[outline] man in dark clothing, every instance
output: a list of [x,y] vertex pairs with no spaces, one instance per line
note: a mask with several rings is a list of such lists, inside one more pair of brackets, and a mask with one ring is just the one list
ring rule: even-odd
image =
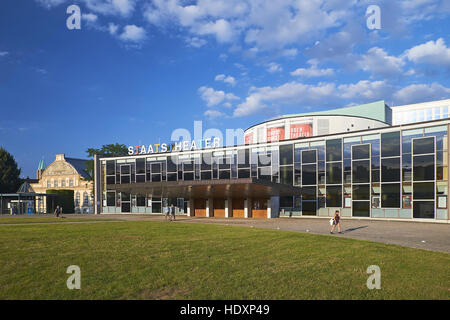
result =
[[58,218],[61,213],[61,209],[59,205],[58,204],[54,212],[55,216]]
[[171,217],[171,221],[174,221],[175,219],[175,208],[173,204],[172,203],[170,209]]

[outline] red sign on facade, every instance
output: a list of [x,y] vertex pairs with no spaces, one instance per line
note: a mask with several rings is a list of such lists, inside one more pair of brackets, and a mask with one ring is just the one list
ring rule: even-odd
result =
[[290,139],[292,139],[304,137],[309,137],[313,136],[312,125],[310,124],[291,124],[290,129]]
[[245,135],[245,145],[252,144],[253,142],[253,133],[248,133],[250,134]]
[[282,128],[268,128],[267,131],[267,142],[280,141],[285,139],[285,132],[284,127],[280,127]]

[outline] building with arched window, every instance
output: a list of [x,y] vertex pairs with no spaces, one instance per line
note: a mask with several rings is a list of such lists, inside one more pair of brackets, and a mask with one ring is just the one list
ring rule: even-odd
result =
[[[93,202],[88,200],[93,197],[93,182],[89,174],[86,170],[86,160],[66,157],[64,154],[58,154],[55,159],[56,160],[46,167],[42,160],[39,164],[37,172],[37,178],[39,182],[31,185],[36,192],[43,193],[50,189],[63,190],[74,190],[74,201],[75,213],[93,213]],[[83,196],[83,201],[80,200],[81,196]]]

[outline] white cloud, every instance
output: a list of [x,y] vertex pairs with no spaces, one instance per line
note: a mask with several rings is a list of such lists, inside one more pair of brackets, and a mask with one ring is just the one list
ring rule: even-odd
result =
[[109,23],[108,26],[108,30],[111,35],[115,35],[117,33],[119,26],[113,23]]
[[411,61],[415,63],[425,63],[442,66],[450,66],[450,48],[447,47],[444,40],[441,38],[435,41],[430,41],[420,45],[411,48],[405,51],[404,55]]
[[317,64],[318,64],[317,60],[313,59],[312,59],[307,62],[311,65],[309,68],[299,68],[292,72],[290,74],[294,76],[311,77],[317,77],[330,76],[334,74],[334,70],[330,68],[322,69],[317,68]]
[[196,37],[189,37],[185,40],[188,46],[196,48],[199,48],[205,45],[207,42],[206,40]]
[[220,117],[224,117],[225,115],[224,113],[217,110],[206,110],[203,115],[210,119],[215,119]]
[[128,16],[134,11],[136,0],[83,0],[83,1],[88,9],[94,12],[105,15],[113,15]]
[[394,89],[393,86],[384,80],[376,81],[362,80],[354,84],[342,84],[337,87],[338,91],[338,97],[345,99],[359,99],[364,101],[371,100],[377,100],[384,99],[391,96]]
[[9,54],[9,52],[5,51],[0,51],[0,57],[5,56]]
[[450,88],[447,88],[437,83],[432,83],[431,85],[425,84],[413,84],[401,89],[396,92],[393,96],[395,100],[396,104],[404,104],[436,100],[444,99],[448,99],[450,95]]
[[295,48],[290,48],[292,49],[286,49],[282,51],[282,56],[291,57],[297,56],[298,52],[299,51]]
[[83,19],[89,23],[94,23],[98,20],[98,16],[94,14],[90,13],[83,13],[82,15],[82,19]]
[[146,33],[144,29],[135,25],[128,25],[124,27],[124,31],[122,33],[119,37],[120,39],[124,41],[139,42],[143,41],[146,37]]
[[233,36],[233,30],[231,25],[228,21],[223,19],[220,19],[214,22],[209,22],[194,27],[195,33],[202,35],[213,35],[216,37],[217,41],[222,43],[231,41]]
[[215,81],[222,81],[231,85],[232,86],[234,86],[236,81],[235,78],[231,76],[227,76],[223,74],[220,74],[215,77]]
[[234,100],[239,100],[239,98],[232,93],[225,93],[224,91],[218,90],[217,91],[212,88],[204,86],[203,86],[198,89],[198,92],[203,100],[205,101],[208,107],[216,106],[217,105],[223,102],[228,102]]
[[246,100],[237,106],[233,114],[236,117],[246,116],[260,112],[266,109],[271,105],[293,104],[297,105],[308,104],[324,104],[324,101],[335,96],[335,85],[331,83],[319,83],[318,86],[300,83],[294,81],[275,87],[252,88],[249,95]]
[[67,1],[68,0],[35,0],[43,6],[49,9],[50,8],[57,6]]
[[388,77],[395,76],[399,75],[403,73],[402,69],[405,63],[402,58],[397,57],[393,56],[389,56],[383,48],[374,47],[369,49],[366,54],[362,56],[358,63],[359,67],[363,70],[371,73],[376,76]]
[[272,62],[267,65],[267,71],[271,73],[280,72],[284,69],[278,64],[274,62]]

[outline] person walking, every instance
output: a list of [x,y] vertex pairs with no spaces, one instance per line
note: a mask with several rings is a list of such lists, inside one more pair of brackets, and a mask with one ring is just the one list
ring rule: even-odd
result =
[[330,232],[332,235],[334,231],[337,224],[339,234],[340,233],[342,233],[341,231],[341,227],[340,214],[339,210],[336,210],[333,219],[333,224]]
[[54,212],[54,215],[58,218],[61,212],[60,206],[58,204]]
[[171,214],[171,220],[174,221],[175,221],[175,207],[172,203],[170,208]]
[[164,208],[165,218],[166,222],[169,217],[169,208],[167,204]]

